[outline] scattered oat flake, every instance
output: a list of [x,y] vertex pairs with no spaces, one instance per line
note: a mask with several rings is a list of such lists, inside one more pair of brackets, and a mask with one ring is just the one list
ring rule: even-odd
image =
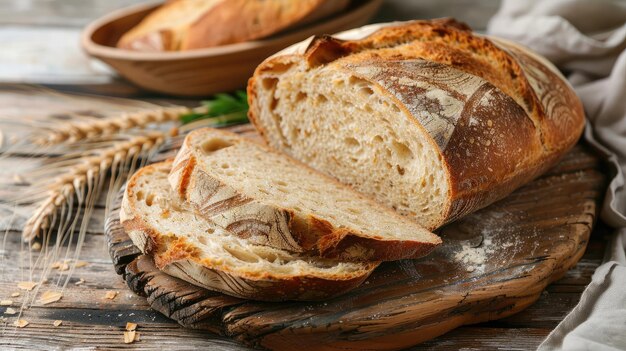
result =
[[5,314],[9,315],[13,315],[17,313],[18,312],[14,309],[9,307],[9,309],[8,307],[4,313]]
[[62,297],[62,293],[54,291],[48,290],[41,295],[39,299],[39,302],[44,305],[59,301]]
[[51,267],[53,269],[58,269],[62,264],[62,262],[58,261],[57,261],[53,263],[52,262]]
[[34,242],[31,247],[31,249],[35,251],[39,251],[41,248],[41,244],[38,242]]
[[105,298],[112,300],[118,295],[118,292],[116,291],[107,291],[105,295]]
[[54,326],[57,327],[61,325],[62,324],[62,320],[55,320],[53,323]]
[[29,281],[20,281],[22,282],[18,282],[17,287],[20,289],[30,291],[36,286],[37,286],[37,283]]
[[0,300],[0,306],[10,306],[14,303],[13,302],[12,300]]
[[66,263],[61,264],[58,268],[61,271],[66,271],[70,269],[70,266]]
[[12,324],[15,326],[19,328],[23,328],[27,326],[29,323],[29,322],[23,319],[18,319]]
[[136,323],[128,322],[127,322],[126,326],[126,330],[128,331],[132,331],[136,330],[137,326],[137,324]]
[[128,344],[134,342],[135,340],[136,333],[133,329],[133,331],[125,331],[124,334],[124,343]]
[[84,283],[86,281],[82,278],[81,278],[73,284],[78,285],[80,285]]
[[20,293],[19,292],[15,292],[10,295],[12,297],[19,297],[20,295]]
[[75,265],[76,268],[79,268],[87,266],[89,263],[85,261],[77,261]]

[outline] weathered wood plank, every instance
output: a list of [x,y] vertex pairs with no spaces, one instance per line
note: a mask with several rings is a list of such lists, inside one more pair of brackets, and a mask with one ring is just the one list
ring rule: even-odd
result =
[[[26,317],[30,323],[27,327],[21,329],[5,326],[0,337],[0,349],[23,350],[79,349],[84,350],[97,349],[116,350],[120,349],[145,350],[185,350],[196,349],[240,351],[249,349],[238,345],[234,341],[210,335],[205,332],[185,329],[175,324],[159,322],[162,317],[156,312],[151,310],[150,314],[140,315],[120,311],[120,316],[114,312],[95,310],[70,310],[63,313],[44,315],[40,318],[32,317]],[[140,335],[140,341],[130,344],[124,344],[123,339],[126,322],[134,322],[138,324],[137,331]],[[51,322],[57,319],[63,320],[63,324],[55,328]]]
[[476,326],[470,327],[462,327],[452,331],[445,335],[409,349],[413,351],[431,350],[432,351],[450,351],[454,350],[473,351],[493,350],[524,351],[535,350],[540,343],[549,333],[551,329],[533,328],[505,329],[506,328],[491,328]]
[[[0,232],[7,231],[17,231],[24,227],[25,224],[28,220],[31,214],[35,212],[36,206],[30,205],[26,206],[20,206],[19,210],[12,206],[0,207]],[[92,234],[103,234],[104,230],[104,221],[105,215],[104,200],[102,203],[94,208],[86,229],[86,232]],[[78,223],[77,228],[79,228],[83,217],[80,217]],[[17,213],[13,212],[17,210]]]

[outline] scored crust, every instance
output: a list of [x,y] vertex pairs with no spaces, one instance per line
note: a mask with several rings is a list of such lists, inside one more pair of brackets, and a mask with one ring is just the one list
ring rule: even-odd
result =
[[[199,213],[240,236],[255,243],[296,252],[310,252],[325,257],[346,260],[392,260],[423,257],[441,243],[441,239],[412,222],[335,181],[284,155],[278,154],[266,147],[225,131],[206,128],[193,131],[185,139],[175,159],[169,178],[172,188],[186,201],[193,205]],[[318,214],[320,209],[310,211],[286,207],[277,203],[255,198],[234,185],[225,183],[215,171],[220,166],[213,166],[205,160],[207,145],[211,153],[234,145],[243,146],[251,154],[255,152],[269,155],[273,162],[282,162],[279,167],[292,168],[305,175],[311,174],[328,188],[342,191],[360,205],[378,211],[377,215],[384,216],[396,230],[409,234],[405,237],[384,237],[382,233],[371,234],[352,226],[339,225],[339,219],[324,218]],[[242,160],[232,159],[233,166],[228,168],[234,172],[241,172],[236,163]],[[264,179],[271,176],[264,174],[261,165],[257,171]],[[300,194],[286,194],[285,196],[306,196],[304,188]],[[327,201],[334,201],[333,193],[328,193]],[[325,194],[328,190],[321,188],[317,190]],[[371,231],[375,230],[375,224],[370,223]],[[372,218],[360,218],[366,222]]]
[[[581,103],[569,85],[551,64],[519,45],[474,34],[462,23],[447,19],[373,25],[331,36],[314,37],[276,54],[259,65],[248,85],[250,119],[268,144],[321,171],[332,175],[432,229],[493,203],[547,170],[576,143],[584,126],[584,114]],[[377,190],[355,169],[346,162],[349,144],[339,154],[343,161],[336,164],[328,161],[330,132],[338,136],[350,134],[336,129],[321,130],[319,126],[328,123],[314,114],[319,102],[308,103],[320,90],[344,76],[355,82],[349,89],[357,90],[365,86],[373,97],[389,104],[388,113],[419,138],[424,147],[441,161],[434,161],[443,172],[436,181],[447,192],[437,196],[443,202],[439,209],[420,218],[419,209],[410,206],[420,199],[391,195],[394,189]],[[318,126],[309,131],[301,122],[289,124],[290,120],[306,121],[307,117],[316,120]],[[335,88],[324,100],[340,100],[344,91]],[[398,185],[408,194],[422,179]],[[363,125],[370,116],[358,115]],[[325,142],[318,142],[320,133],[327,137]],[[364,169],[378,169],[372,162]],[[296,85],[310,90],[295,91]],[[392,170],[379,172],[392,175]],[[315,141],[302,146],[313,137]]]
[[[296,261],[301,259],[295,272],[272,270],[271,265],[261,268],[246,263],[246,257],[234,260],[238,265],[228,264],[234,259],[203,254],[203,246],[179,233],[173,232],[162,232],[141,208],[139,192],[145,190],[142,186],[147,178],[154,184],[158,182],[160,176],[167,186],[165,178],[171,166],[171,161],[143,167],[129,180],[124,196],[120,212],[120,220],[125,230],[143,253],[152,255],[156,266],[165,272],[199,286],[243,298],[269,301],[326,299],[346,292],[361,284],[377,266],[379,262],[348,263],[307,256],[295,256],[284,251],[254,246],[239,239],[217,227],[192,215],[187,219],[198,220],[194,229],[198,226],[214,227],[216,235],[208,236],[208,240],[218,241],[223,239],[222,245],[243,244],[251,255],[260,252],[267,252],[269,256],[278,254]],[[185,205],[180,203],[175,206],[163,205],[163,199],[156,196],[151,206],[159,206],[159,212],[174,216],[178,213],[175,207]],[[173,193],[161,194],[156,189],[155,194],[170,197]],[[180,231],[185,230],[181,224]]]

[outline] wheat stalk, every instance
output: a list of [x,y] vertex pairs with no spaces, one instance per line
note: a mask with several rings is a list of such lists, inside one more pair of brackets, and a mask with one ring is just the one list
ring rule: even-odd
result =
[[[96,193],[100,192],[102,185],[97,179],[102,179],[101,175],[106,173],[113,169],[128,169],[129,164],[134,165],[139,157],[146,156],[165,140],[165,134],[161,132],[150,132],[144,135],[131,136],[128,140],[114,143],[112,146],[98,150],[93,155],[82,158],[75,164],[70,166],[65,173],[59,175],[51,182],[45,197],[39,204],[35,212],[28,220],[22,232],[23,239],[29,241],[51,228],[61,207],[71,202],[75,195],[86,190]],[[92,184],[99,184],[95,188]]]
[[[77,262],[85,240],[88,226],[100,195],[108,195],[104,212],[108,211],[110,200],[136,167],[140,167],[168,138],[164,130],[171,125],[177,126],[181,116],[192,111],[184,107],[155,104],[143,101],[103,97],[62,94],[44,88],[24,86],[7,86],[0,83],[0,166],[4,168],[6,176],[0,179],[0,207],[5,207],[13,212],[5,229],[5,240],[0,240],[0,251],[4,249],[6,238],[15,218],[22,230],[22,236],[28,243],[24,252],[24,244],[20,256],[28,260],[28,275],[21,279],[38,283],[35,289],[24,298],[23,308],[35,301],[38,291],[53,274],[54,262]],[[64,291],[74,270],[73,264],[67,273],[59,274],[56,283],[57,290]],[[12,264],[0,257],[0,266]],[[36,252],[30,249],[35,242],[38,248]]]
[[47,145],[65,142],[71,143],[86,139],[111,135],[134,128],[142,128],[153,123],[163,123],[173,121],[178,121],[180,116],[191,111],[189,108],[178,106],[168,106],[151,110],[147,110],[128,113],[123,112],[119,115],[103,118],[98,118],[90,117],[81,119],[77,118],[53,126],[45,129],[43,133],[34,138],[34,142],[39,145]]
[[[0,84],[0,162],[13,176],[0,179],[0,206],[8,207],[13,213],[5,231],[5,239],[15,217],[25,225],[21,226],[23,239],[28,243],[24,258],[28,259],[29,270],[27,281],[38,282],[35,289],[24,299],[23,308],[30,305],[53,272],[55,262],[77,262],[85,240],[88,226],[100,195],[106,195],[105,214],[109,209],[113,198],[135,168],[140,167],[166,142],[180,142],[180,138],[167,138],[166,128],[202,119],[175,130],[182,133],[201,126],[217,126],[243,122],[247,108],[244,94],[239,92],[235,98],[223,95],[214,100],[203,102],[203,106],[192,109],[179,106],[163,105],[125,99],[63,94],[39,87],[7,86]],[[74,271],[75,265],[71,265],[67,273],[58,275],[55,288],[62,293]],[[5,266],[4,257],[0,257],[0,268]],[[39,246],[36,253],[29,248]],[[0,252],[6,245],[1,243]]]

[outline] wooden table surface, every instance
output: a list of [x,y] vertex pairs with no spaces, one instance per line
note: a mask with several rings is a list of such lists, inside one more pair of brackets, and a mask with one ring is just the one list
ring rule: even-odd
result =
[[[173,350],[205,349],[218,350],[246,350],[235,342],[197,331],[185,329],[149,308],[144,298],[131,293],[114,271],[106,248],[103,227],[104,208],[98,207],[93,217],[81,258],[87,265],[75,271],[61,301],[45,306],[33,306],[22,316],[31,323],[21,330],[9,325],[0,325],[0,350],[94,349]],[[604,252],[606,231],[601,224],[596,227],[583,259],[560,280],[550,285],[537,302],[525,311],[503,320],[463,327],[414,348],[414,350],[534,350],[544,338],[577,303],[597,266],[601,263]],[[91,19],[116,7],[137,2],[137,0],[5,0],[0,3],[0,33],[15,28],[30,28],[44,33],[49,28],[63,28],[76,31]],[[468,22],[476,29],[484,29],[488,19],[497,9],[498,2],[490,0],[472,1],[464,0],[387,1],[376,21],[451,16]],[[0,300],[11,299],[18,303],[23,297],[9,297],[19,291],[14,282],[26,279],[29,255],[24,251],[19,232],[7,232],[0,256],[3,261],[0,271]],[[172,98],[152,94],[141,90],[118,78],[114,78],[105,84],[63,84],[59,81],[47,85],[60,90],[86,92],[159,100]],[[123,332],[127,322],[136,322],[142,339],[134,344],[123,344]],[[113,300],[105,298],[106,291],[115,291],[120,294]],[[197,100],[174,100],[180,103],[195,105]],[[53,273],[52,278],[63,278],[66,272]],[[53,326],[55,319],[63,323],[57,327]],[[81,279],[85,280],[82,285],[73,284]],[[4,312],[7,307],[0,307],[0,312]]]

